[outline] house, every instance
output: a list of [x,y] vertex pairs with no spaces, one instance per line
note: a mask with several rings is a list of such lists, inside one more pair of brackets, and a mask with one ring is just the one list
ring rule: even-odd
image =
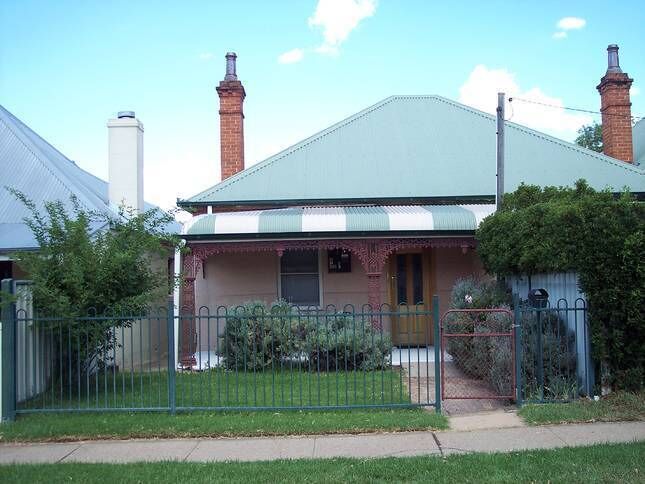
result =
[[[421,303],[427,307],[432,294],[439,294],[442,310],[446,309],[451,288],[456,278],[483,272],[477,254],[474,233],[481,220],[495,210],[495,117],[439,96],[392,96],[249,168],[244,165],[243,105],[246,93],[236,73],[236,54],[228,53],[225,79],[219,83],[222,182],[177,204],[195,213],[182,232],[192,252],[182,261],[186,278],[182,293],[182,305],[187,312],[239,304],[245,301],[286,299],[295,305],[322,308],[332,305],[340,311],[348,303],[359,309],[367,303],[373,309],[385,303],[395,310],[400,305]],[[645,194],[645,171],[632,161],[643,161],[643,121],[634,128],[635,143],[632,151],[629,93],[631,79],[619,69],[617,47],[610,45],[608,70],[600,85],[606,154],[597,153],[511,122],[506,122],[506,151],[505,190],[512,191],[523,182],[541,185],[571,185],[581,177],[597,188],[629,186],[633,192]],[[396,344],[414,344],[433,339],[427,321],[415,322],[411,328],[403,318],[390,318],[384,325]],[[199,331],[191,321],[183,321],[184,356],[194,349]]]
[[[450,291],[456,278],[482,272],[473,233],[483,218],[495,211],[496,169],[495,117],[439,96],[392,96],[344,120],[251,167],[244,168],[243,104],[246,92],[236,73],[236,54],[228,53],[224,80],[219,83],[221,142],[221,183],[177,204],[195,214],[185,226],[182,234],[191,250],[182,263],[186,277],[181,299],[185,313],[256,300],[271,301],[283,298],[295,305],[342,310],[349,303],[358,311],[367,303],[373,311],[385,303],[395,311],[400,305],[421,304],[428,308],[432,294],[440,295],[442,312],[447,308]],[[645,194],[645,170],[632,162],[644,160],[642,120],[634,130],[636,155],[632,151],[629,93],[631,79],[619,69],[616,46],[610,46],[608,70],[600,85],[606,154],[597,153],[511,122],[506,122],[506,148],[505,191],[512,191],[523,182],[541,185],[570,185],[583,176],[596,189],[629,187],[638,194]],[[428,321],[390,318],[383,324],[397,345],[416,344],[433,340]],[[187,319],[182,323],[182,355],[185,360],[194,351],[200,329]],[[202,334],[200,346],[211,345]]]
[[[10,187],[21,191],[41,209],[47,201],[59,201],[71,210],[70,196],[75,195],[84,210],[117,215],[121,203],[140,211],[155,207],[143,201],[143,125],[131,111],[121,112],[117,118],[108,121],[109,160],[109,182],[100,179],[79,167],[2,106],[0,106],[0,163],[2,176],[0,186],[0,279],[13,278],[16,282],[16,289],[23,296],[18,302],[19,308],[27,312],[27,317],[32,317],[28,286],[24,280],[28,278],[12,258],[21,251],[37,250],[38,246],[31,231],[23,219],[31,216],[31,212],[4,187]],[[45,336],[32,330],[32,325],[18,324],[16,348],[21,356],[17,367],[18,399],[21,400],[37,392],[40,384],[44,385],[48,366],[40,360],[42,352],[35,349],[45,344]],[[133,325],[133,330],[118,334],[119,343],[126,347],[132,347],[132,351],[122,351],[115,364],[122,367],[144,366],[153,353],[167,351],[165,328],[161,332],[159,325],[143,324],[139,321]],[[170,259],[161,261],[172,274],[174,261]],[[166,228],[170,231],[179,232],[179,225],[174,223]],[[33,378],[41,382],[34,385]],[[97,224],[95,230],[102,230]]]

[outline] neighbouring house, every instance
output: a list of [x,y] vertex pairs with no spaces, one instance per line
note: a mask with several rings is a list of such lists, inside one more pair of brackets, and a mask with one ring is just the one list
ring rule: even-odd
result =
[[[108,147],[109,183],[82,169],[52,146],[6,109],[0,105],[0,165],[1,169],[0,196],[0,279],[13,278],[16,282],[16,290],[22,296],[18,303],[21,310],[31,317],[28,284],[24,281],[30,277],[23,272],[13,258],[21,251],[37,250],[38,246],[29,227],[23,221],[31,215],[28,209],[4,187],[10,187],[21,191],[41,209],[47,201],[59,201],[71,210],[70,196],[74,195],[85,210],[117,215],[119,205],[124,204],[139,211],[155,207],[143,200],[143,125],[131,111],[120,112],[117,118],[108,121]],[[44,353],[37,349],[46,344],[45,336],[31,331],[31,325],[22,324],[17,327],[17,351],[19,355],[16,380],[18,401],[35,394],[46,380],[47,364],[39,360]],[[132,330],[118,335],[119,343],[133,351],[122,351],[114,364],[128,368],[145,365],[154,353],[167,351],[165,328],[160,329],[159,325],[139,323],[134,324]],[[167,260],[158,261],[173,274],[174,255]],[[179,224],[171,224],[167,230],[179,232]],[[37,382],[30,381],[32,373]],[[104,227],[96,226],[97,231]]]
[[[244,168],[243,104],[246,92],[236,73],[236,54],[227,53],[226,76],[216,89],[220,98],[221,182],[190,198],[178,201],[178,205],[195,214],[182,231],[190,251],[182,263],[186,278],[180,302],[187,313],[258,300],[269,302],[282,298],[296,305],[324,309],[332,305],[338,310],[351,303],[358,311],[366,304],[375,309],[386,302],[394,311],[402,305],[421,304],[428,308],[432,294],[440,295],[441,311],[447,309],[450,291],[456,278],[483,272],[476,248],[475,231],[482,219],[495,211],[496,171],[496,119],[491,115],[439,96],[392,96],[251,167]],[[616,45],[609,47],[609,67],[598,88],[602,98],[604,155],[511,122],[506,122],[505,191],[512,191],[522,183],[570,186],[581,177],[596,189],[629,187],[634,193],[645,194],[645,172],[639,163],[645,160],[645,128],[642,121],[634,128],[635,154],[632,150],[629,90],[632,80],[619,69]],[[384,322],[385,329],[397,345],[433,342],[428,320],[393,317]],[[182,360],[190,362],[201,329],[200,349],[214,348],[213,341],[206,341],[205,330],[189,318],[182,323]]]

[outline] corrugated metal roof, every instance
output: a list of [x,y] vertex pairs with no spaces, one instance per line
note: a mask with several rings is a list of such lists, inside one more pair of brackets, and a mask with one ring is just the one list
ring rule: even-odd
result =
[[260,234],[266,235],[303,233],[390,232],[425,232],[434,231],[451,232],[474,231],[484,218],[495,211],[495,205],[480,205],[353,206],[349,207],[289,207],[291,208],[206,214],[197,216],[184,226],[184,234],[190,236],[222,236]]
[[642,168],[645,163],[645,119],[641,119],[639,122],[634,125],[633,130],[633,139],[634,159],[635,163],[638,163]]
[[[496,150],[495,117],[438,96],[393,96],[235,175],[188,200],[199,203],[223,203],[272,201],[343,200],[490,196],[495,194]],[[512,191],[522,182],[541,185],[570,185],[583,176],[591,186],[601,189],[609,186],[617,191],[627,185],[634,191],[645,192],[645,170],[513,123],[506,122],[506,191]]]
[[[5,186],[20,190],[39,207],[43,207],[44,202],[59,200],[71,210],[70,195],[75,194],[84,209],[106,213],[111,211],[108,201],[108,183],[83,170],[48,143],[3,107],[0,105],[0,164],[1,168],[0,203],[0,251],[37,248],[37,245],[29,228],[24,225],[23,219],[30,216],[29,210],[8,191]],[[178,232],[179,224],[173,224],[167,229]],[[146,210],[155,206],[146,204]]]

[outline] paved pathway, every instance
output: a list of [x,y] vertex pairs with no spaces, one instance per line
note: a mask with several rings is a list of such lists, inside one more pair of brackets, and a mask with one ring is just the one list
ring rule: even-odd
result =
[[488,452],[580,446],[609,442],[628,442],[645,440],[645,422],[625,422],[510,428],[464,431],[420,432],[264,438],[139,440],[119,441],[93,441],[70,443],[15,444],[0,444],[0,463],[25,463],[92,462],[121,463],[143,461],[197,461],[201,462],[233,460],[246,461],[282,459],[346,457],[370,458],[391,456],[444,455],[468,452]]
[[[418,363],[414,360],[410,363],[403,361],[401,365],[404,371],[403,382],[410,394],[411,401],[421,403],[435,401],[435,385],[434,362],[424,362]],[[508,400],[477,398],[479,399],[448,399],[442,401],[442,410],[447,416],[460,415],[491,411],[508,410],[515,408]],[[446,375],[449,388],[462,395],[466,394],[470,396],[496,394],[486,382],[468,377],[450,361],[446,361],[445,366]],[[434,407],[427,407],[427,411],[434,411]],[[414,359],[414,351],[411,358]]]

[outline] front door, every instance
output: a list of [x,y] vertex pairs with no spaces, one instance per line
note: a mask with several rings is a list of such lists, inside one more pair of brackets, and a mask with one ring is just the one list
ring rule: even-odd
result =
[[397,314],[393,317],[392,326],[393,343],[402,346],[424,346],[432,344],[432,335],[430,322],[429,273],[429,253],[420,251],[408,253],[397,253],[392,256],[390,269],[392,278],[391,299]]

